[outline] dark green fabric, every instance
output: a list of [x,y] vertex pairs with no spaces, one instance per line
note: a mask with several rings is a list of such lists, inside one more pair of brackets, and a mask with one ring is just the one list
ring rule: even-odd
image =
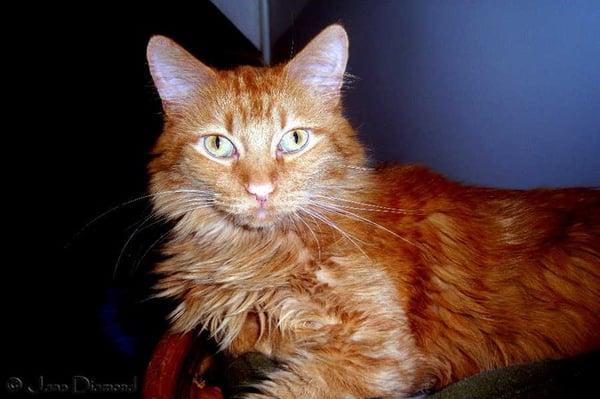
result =
[[458,382],[428,397],[428,399],[453,399],[466,398],[475,399],[494,398],[501,399],[524,398],[569,398],[600,397],[600,391],[597,387],[600,379],[600,351],[568,359],[551,360],[509,367],[483,372]]
[[251,385],[265,378],[270,371],[274,370],[277,366],[275,362],[269,358],[259,353],[248,353],[237,358],[229,359],[225,368],[225,385],[223,388],[226,398],[233,398],[245,392],[254,392]]
[[[480,399],[563,398],[600,398],[600,391],[596,388],[600,380],[600,351],[568,359],[552,360],[514,366],[483,372],[458,382],[441,391],[428,395],[427,399]],[[256,353],[250,353],[238,358],[230,360],[227,367],[227,384],[225,391],[228,397],[233,397],[237,394],[250,391],[248,386],[262,378],[277,367],[276,363],[264,356]]]

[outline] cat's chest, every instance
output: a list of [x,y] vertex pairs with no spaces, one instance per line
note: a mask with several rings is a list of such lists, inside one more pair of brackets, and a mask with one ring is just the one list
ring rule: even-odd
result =
[[375,317],[381,314],[381,308],[394,309],[394,312],[400,311],[401,305],[395,288],[392,281],[383,269],[364,257],[356,255],[341,257],[332,257],[317,267],[314,272],[315,289],[317,293],[314,297],[330,304],[335,302],[337,308],[350,313],[365,313]]
[[[310,342],[321,339],[329,333],[336,336],[345,335],[348,340],[366,344],[374,339],[382,340],[381,333],[398,337],[398,329],[406,325],[404,313],[392,280],[383,269],[361,254],[348,254],[349,251],[335,251],[347,254],[343,256],[318,256],[326,253],[315,253],[296,236],[290,234],[277,240],[254,242],[249,240],[243,251],[206,252],[216,246],[212,245],[199,246],[204,250],[188,256],[180,252],[181,262],[171,266],[179,266],[173,281],[186,295],[177,321],[184,328],[189,325],[199,324],[211,331],[223,347],[228,347],[237,336],[243,335],[245,320],[256,315],[255,321],[259,335],[269,339],[269,346],[277,342],[277,336],[287,337],[294,341]],[[182,260],[193,260],[191,268],[183,275]],[[273,351],[272,347],[263,351]]]
[[[330,332],[339,338],[341,334],[349,341],[369,345],[369,342],[381,342],[408,331],[407,324],[402,305],[391,280],[382,269],[375,266],[362,257],[332,257],[321,262],[317,262],[299,279],[275,295],[278,299],[271,307],[263,308],[269,318],[276,320],[276,324],[282,332],[307,343],[307,337],[318,340]],[[388,348],[396,348],[397,342],[389,342]]]

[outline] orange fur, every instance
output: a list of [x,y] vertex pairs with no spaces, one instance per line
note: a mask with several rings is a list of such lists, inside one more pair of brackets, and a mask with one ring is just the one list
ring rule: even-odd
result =
[[[288,65],[265,68],[241,67],[232,71],[211,71],[167,39],[155,38],[148,51],[151,68],[165,105],[166,122],[150,167],[152,190],[156,213],[176,221],[170,242],[164,248],[167,259],[158,265],[160,295],[176,298],[180,303],[172,315],[173,331],[185,332],[204,327],[224,349],[236,355],[254,349],[281,360],[285,365],[259,386],[261,393],[246,397],[304,398],[403,397],[425,388],[438,388],[480,371],[516,363],[574,355],[600,347],[600,192],[588,189],[538,190],[499,190],[464,186],[417,166],[367,168],[364,150],[342,112],[337,84],[315,88],[297,71],[328,56],[322,48],[344,49],[345,32],[337,25],[326,30]],[[241,147],[239,157],[219,163],[193,149],[199,135],[223,132]],[[308,128],[317,143],[299,155],[274,157],[271,144],[278,133],[290,128]],[[176,68],[202,76],[182,100],[169,91],[160,64],[165,51]],[[271,182],[276,190],[268,197],[268,219],[256,219],[256,201],[244,189],[251,182]]]

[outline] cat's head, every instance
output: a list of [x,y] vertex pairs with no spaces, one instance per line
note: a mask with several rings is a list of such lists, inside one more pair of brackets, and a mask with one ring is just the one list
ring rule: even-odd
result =
[[348,53],[348,40],[345,30],[337,24],[324,30],[287,64],[270,67],[242,67],[228,71],[217,71],[205,65],[171,40],[157,35],[150,40],[147,53],[151,73],[162,101],[165,115],[165,128],[155,148],[156,157],[150,165],[151,188],[157,212],[173,219],[193,211],[205,216],[218,217],[249,228],[262,228],[276,226],[309,213],[311,203],[319,198],[334,197],[341,191],[356,187],[353,180],[364,161],[364,152],[347,120],[343,117],[340,100]]

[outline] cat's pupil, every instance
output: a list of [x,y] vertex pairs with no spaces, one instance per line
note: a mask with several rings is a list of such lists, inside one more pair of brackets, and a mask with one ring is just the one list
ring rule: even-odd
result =
[[298,144],[299,142],[299,136],[297,132],[294,132],[293,134],[295,143]]
[[220,147],[220,138],[218,135],[215,139],[215,146],[218,150]]

